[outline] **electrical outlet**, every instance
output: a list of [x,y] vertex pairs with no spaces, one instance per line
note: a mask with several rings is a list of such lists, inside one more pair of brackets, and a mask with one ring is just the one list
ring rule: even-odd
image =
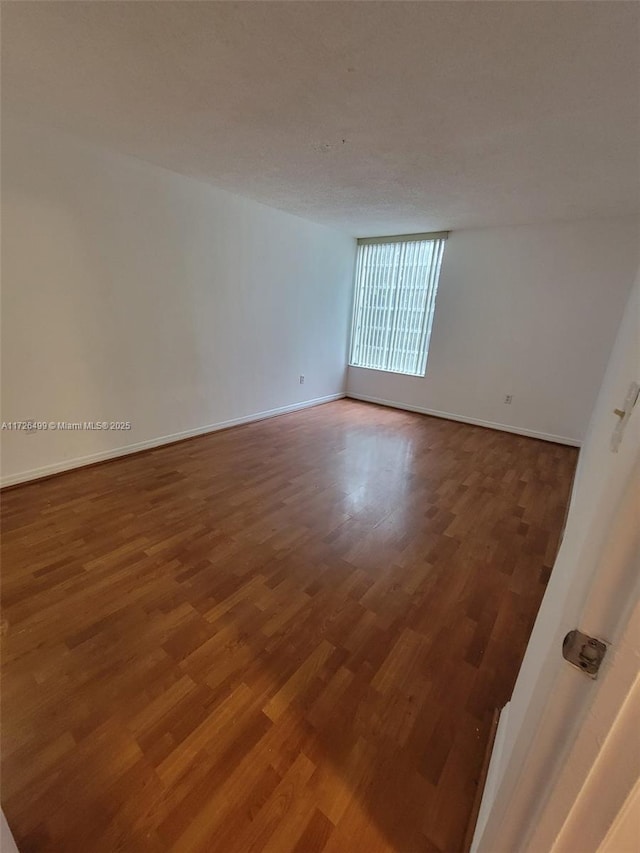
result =
[[301,385],[305,383],[305,377],[304,375],[300,375],[299,378],[299,384],[301,384]]
[[512,403],[513,395],[509,394],[506,394],[504,398],[504,403],[506,404],[510,404]]

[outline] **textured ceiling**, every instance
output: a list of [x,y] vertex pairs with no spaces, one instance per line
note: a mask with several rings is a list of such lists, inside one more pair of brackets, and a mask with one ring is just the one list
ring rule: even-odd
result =
[[13,2],[3,4],[3,105],[11,112],[67,130],[107,146],[300,215],[359,235],[530,222],[636,212],[639,198],[640,104],[639,4],[634,2],[111,2]]

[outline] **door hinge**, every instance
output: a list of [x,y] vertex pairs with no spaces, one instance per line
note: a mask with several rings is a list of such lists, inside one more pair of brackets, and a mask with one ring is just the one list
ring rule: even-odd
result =
[[596,679],[607,649],[605,643],[579,631],[578,629],[574,629],[565,636],[563,643],[562,654],[566,660],[592,679]]

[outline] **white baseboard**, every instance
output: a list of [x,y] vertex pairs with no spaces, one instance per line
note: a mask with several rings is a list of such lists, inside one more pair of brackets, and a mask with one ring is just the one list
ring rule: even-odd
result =
[[337,393],[252,414],[168,435],[163,436],[73,459],[68,459],[0,478],[0,487],[15,485],[99,462],[117,458],[141,451],[169,444],[188,438],[206,434],[239,425],[258,421],[337,400],[346,397],[345,393]]
[[476,853],[492,807],[496,797],[498,788],[502,778],[503,769],[503,754],[510,708],[510,701],[501,710],[483,794],[472,843],[470,853]]
[[548,441],[577,447],[581,447],[581,441],[573,438],[551,434],[505,424],[497,423],[413,405],[388,400],[347,391],[346,397],[385,406],[470,424]]
[[3,853],[19,853],[17,846],[5,817],[4,812],[1,812],[0,823],[0,850]]

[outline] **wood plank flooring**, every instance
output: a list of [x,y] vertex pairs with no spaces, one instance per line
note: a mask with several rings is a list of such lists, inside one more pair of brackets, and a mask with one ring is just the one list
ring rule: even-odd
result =
[[387,851],[442,853],[461,850],[494,708],[507,702],[555,556],[577,455],[573,448],[346,400],[180,443],[16,488],[3,493],[2,804],[22,852],[165,851],[340,853]]

